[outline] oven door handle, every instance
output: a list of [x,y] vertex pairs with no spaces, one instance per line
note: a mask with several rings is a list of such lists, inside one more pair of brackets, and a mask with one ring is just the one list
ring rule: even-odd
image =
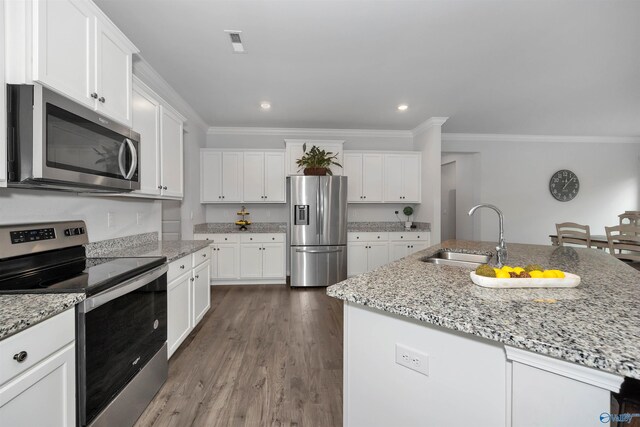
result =
[[87,298],[83,303],[84,313],[87,313],[117,298],[149,284],[167,272],[168,268],[167,263],[144,274],[124,282],[94,296]]

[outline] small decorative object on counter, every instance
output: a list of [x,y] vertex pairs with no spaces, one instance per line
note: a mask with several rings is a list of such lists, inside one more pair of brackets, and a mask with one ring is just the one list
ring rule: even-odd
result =
[[246,219],[245,216],[248,216],[250,213],[246,211],[245,205],[244,207],[243,205],[240,212],[239,210],[236,214],[242,217],[240,220],[235,221],[235,224],[240,226],[240,230],[245,231],[247,230],[247,226],[251,224],[251,221]]
[[299,169],[297,170],[303,169],[304,175],[323,176],[333,174],[330,168],[333,165],[343,168],[336,160],[338,155],[321,149],[314,145],[311,148],[307,153],[306,142],[303,146],[303,156],[295,161]]
[[414,211],[412,207],[410,206],[405,206],[403,210],[404,215],[408,216],[407,217],[407,221],[405,221],[404,225],[407,230],[411,229],[412,225],[411,216],[412,215]]

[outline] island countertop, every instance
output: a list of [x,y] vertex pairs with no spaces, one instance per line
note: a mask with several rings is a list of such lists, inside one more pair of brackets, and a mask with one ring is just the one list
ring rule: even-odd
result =
[[495,243],[450,240],[381,267],[371,272],[345,280],[326,289],[329,296],[446,328],[471,334],[515,347],[628,377],[640,379],[640,272],[602,251],[594,249],[515,244],[508,244],[508,265],[521,266],[536,263],[548,269],[559,269],[581,276],[581,284],[575,289],[489,289],[474,285],[469,278],[470,269],[426,263],[421,260],[443,249],[475,253],[493,253],[492,262],[495,262]]

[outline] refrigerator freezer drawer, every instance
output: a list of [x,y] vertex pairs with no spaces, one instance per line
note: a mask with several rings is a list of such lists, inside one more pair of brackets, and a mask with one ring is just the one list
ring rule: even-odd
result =
[[292,287],[330,286],[347,278],[347,246],[291,246],[291,270],[290,283]]

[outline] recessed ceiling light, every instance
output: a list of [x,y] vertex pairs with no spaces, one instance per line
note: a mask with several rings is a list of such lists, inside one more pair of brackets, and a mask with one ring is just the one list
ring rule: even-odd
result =
[[267,102],[262,102],[260,105],[261,109],[265,110],[269,110],[271,108],[271,104]]
[[397,109],[400,111],[406,111],[408,109],[408,105],[404,104],[400,104],[402,105],[398,105]]

